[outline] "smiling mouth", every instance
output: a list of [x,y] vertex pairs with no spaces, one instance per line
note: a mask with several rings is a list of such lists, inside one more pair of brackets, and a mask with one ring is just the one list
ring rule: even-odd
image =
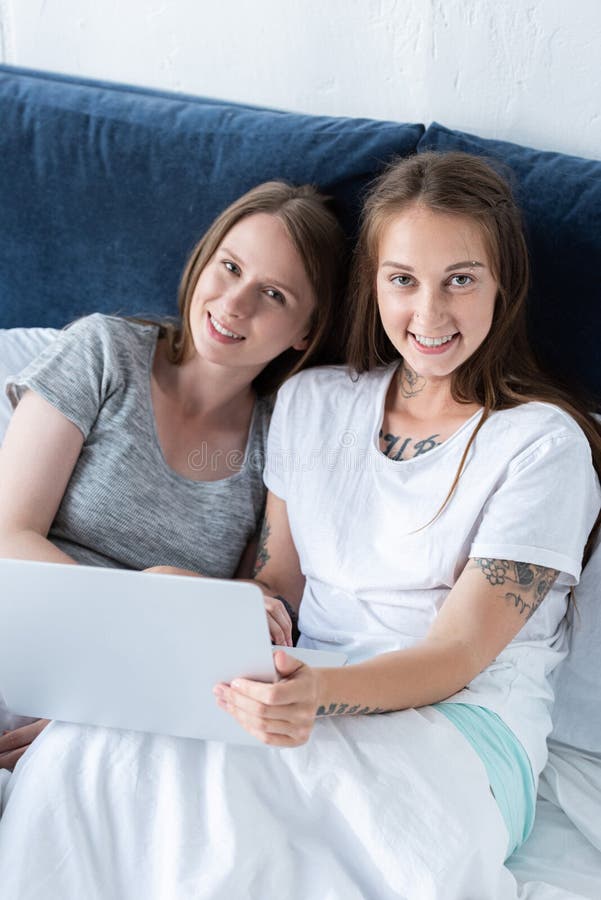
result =
[[236,340],[241,341],[245,339],[244,336],[239,335],[233,332],[228,329],[221,323],[209,312],[209,320],[212,327],[220,334],[226,337]]
[[458,331],[449,335],[438,337],[430,337],[409,332],[416,342],[420,345],[427,348],[440,347],[448,343],[458,336]]

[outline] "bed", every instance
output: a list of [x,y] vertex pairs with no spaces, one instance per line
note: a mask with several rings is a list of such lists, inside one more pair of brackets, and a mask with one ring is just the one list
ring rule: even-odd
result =
[[[331,195],[351,242],[355,232],[362,191],[388,159],[429,148],[465,150],[492,156],[511,168],[525,216],[533,264],[533,288],[529,303],[530,328],[536,348],[546,364],[565,377],[575,377],[588,388],[595,407],[601,394],[601,371],[596,363],[601,300],[598,273],[601,256],[601,163],[464,134],[444,126],[302,115],[0,66],[0,310],[0,381],[23,366],[54,335],[51,330],[90,312],[165,314],[172,311],[181,266],[198,233],[231,200],[255,184],[273,177],[317,184]],[[601,551],[596,551],[577,590],[577,611],[571,623],[572,652],[561,665],[556,676],[557,705],[548,765],[540,781],[536,823],[529,840],[508,862],[521,886],[520,897],[536,900],[563,898],[601,899],[601,663],[601,620],[598,591]],[[4,396],[0,397],[0,439],[10,413]],[[0,770],[0,807],[2,789],[10,775]]]

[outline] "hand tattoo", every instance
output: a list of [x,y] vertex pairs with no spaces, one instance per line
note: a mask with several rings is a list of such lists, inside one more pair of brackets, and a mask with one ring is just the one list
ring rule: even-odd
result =
[[504,593],[504,599],[528,619],[535,613],[559,575],[559,571],[526,563],[484,558],[472,558],[470,562],[471,567],[480,569],[489,584],[503,588],[505,585],[518,588]]

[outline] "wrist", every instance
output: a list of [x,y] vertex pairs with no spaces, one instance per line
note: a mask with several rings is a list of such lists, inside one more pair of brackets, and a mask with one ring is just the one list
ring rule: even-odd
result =
[[329,708],[333,697],[336,692],[336,685],[332,683],[336,673],[336,669],[327,667],[315,667],[313,670],[316,677],[316,715],[323,715]]

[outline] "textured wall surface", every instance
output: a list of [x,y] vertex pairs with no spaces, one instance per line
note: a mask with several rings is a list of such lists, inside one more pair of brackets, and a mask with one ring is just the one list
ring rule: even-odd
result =
[[119,0],[0,0],[0,51],[3,61],[30,67],[165,88],[300,111],[429,122],[435,119],[451,127],[600,159],[601,155],[601,0],[305,0]]

